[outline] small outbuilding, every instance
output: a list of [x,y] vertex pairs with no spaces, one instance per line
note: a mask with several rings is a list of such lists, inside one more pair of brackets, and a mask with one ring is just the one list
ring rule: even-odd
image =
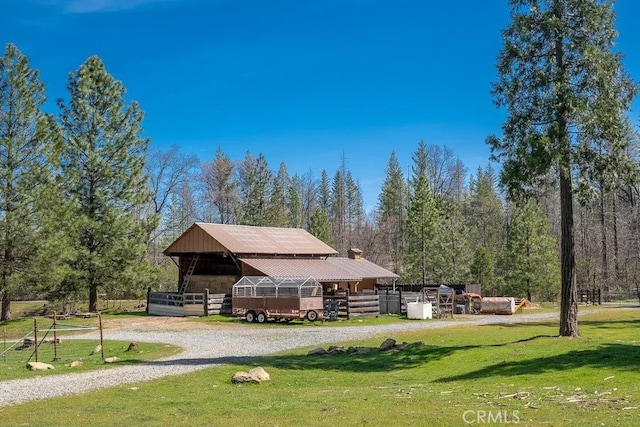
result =
[[244,276],[303,277],[310,277],[322,284],[325,290],[349,289],[352,293],[376,288],[379,283],[389,284],[400,277],[396,274],[363,258],[360,249],[351,249],[346,257],[339,257],[337,251],[303,229],[203,223],[195,223],[162,252],[173,259],[179,267],[178,292],[202,292],[206,289],[213,293],[230,293],[234,283]]

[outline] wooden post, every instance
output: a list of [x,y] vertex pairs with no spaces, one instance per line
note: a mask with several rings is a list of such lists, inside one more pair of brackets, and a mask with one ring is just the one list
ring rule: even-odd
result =
[[147,291],[146,304],[145,312],[148,314],[149,314],[149,305],[150,299],[151,287],[148,287]]
[[206,288],[204,294],[204,299],[203,304],[204,302],[204,316],[209,316],[209,300],[210,292],[208,288]]
[[350,299],[350,295],[351,293],[350,288],[350,284],[348,284],[346,291],[346,301],[347,315],[347,319],[350,320],[350,305],[349,307]]
[[55,311],[53,313],[53,325],[52,325],[54,340],[53,339],[54,351],[54,361],[58,361],[59,359],[57,355],[57,335],[56,331],[57,323],[57,315]]
[[35,361],[38,362],[38,345],[37,330],[38,332],[37,324],[37,320],[38,319],[34,318],[34,335],[35,355]]
[[101,355],[103,363],[104,363],[104,350],[103,333],[102,322],[101,313],[98,313],[99,323],[100,339]]

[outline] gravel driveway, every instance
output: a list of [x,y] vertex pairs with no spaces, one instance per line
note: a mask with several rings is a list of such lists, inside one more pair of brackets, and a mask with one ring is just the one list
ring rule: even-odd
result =
[[300,347],[331,344],[368,338],[380,334],[393,338],[393,334],[403,332],[454,326],[528,322],[558,318],[558,313],[533,313],[511,316],[480,316],[462,321],[410,321],[385,325],[365,326],[323,327],[294,328],[288,327],[264,327],[246,324],[225,326],[221,325],[208,326],[190,322],[191,328],[178,331],[136,330],[135,321],[131,321],[127,329],[105,331],[105,339],[144,342],[160,342],[172,344],[182,347],[184,351],[174,356],[140,365],[120,367],[81,373],[55,375],[0,382],[0,407],[41,399],[79,393],[124,384],[191,372],[247,357],[263,355]]

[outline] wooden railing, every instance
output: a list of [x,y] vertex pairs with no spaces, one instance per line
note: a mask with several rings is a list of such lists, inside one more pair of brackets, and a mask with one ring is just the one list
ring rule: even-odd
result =
[[203,293],[188,293],[180,294],[176,292],[152,292],[148,291],[147,300],[147,313],[162,316],[175,316],[179,317],[190,316],[204,316],[216,314],[231,314],[231,294],[209,294],[208,290]]

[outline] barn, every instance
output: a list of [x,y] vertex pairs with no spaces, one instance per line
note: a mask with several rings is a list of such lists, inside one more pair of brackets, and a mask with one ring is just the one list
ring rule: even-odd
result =
[[174,260],[180,269],[177,285],[178,293],[201,293],[205,291],[217,294],[231,293],[232,285],[243,276],[312,277],[323,285],[324,291],[346,290],[355,293],[365,290],[373,290],[380,284],[393,283],[400,276],[363,258],[360,249],[349,249],[347,257],[339,257],[337,251],[303,229],[203,223],[195,223],[162,252]]

